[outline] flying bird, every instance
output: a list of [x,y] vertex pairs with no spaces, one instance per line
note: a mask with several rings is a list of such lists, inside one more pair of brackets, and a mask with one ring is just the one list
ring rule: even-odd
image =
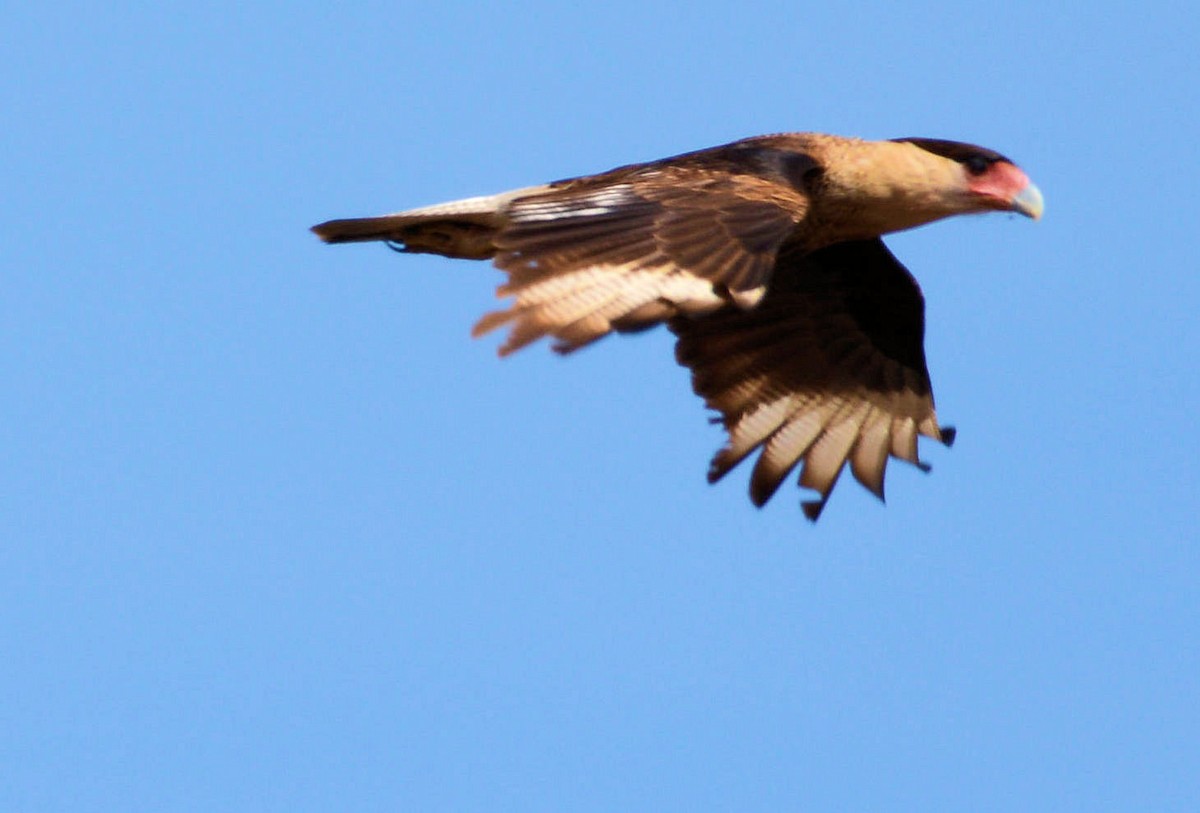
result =
[[474,197],[378,217],[327,221],[311,229],[325,242],[383,241],[397,251],[492,261],[507,276],[497,295],[511,300],[505,309],[486,314],[473,327],[475,337],[508,325],[502,357],[548,335],[556,352],[569,354],[612,332],[636,332],[665,322],[677,337],[676,360],[691,370],[693,390],[715,411],[729,438],[710,463],[708,481],[715,482],[760,448],[750,479],[750,498],[761,508],[798,464],[800,485],[818,495],[801,503],[808,519],[817,520],[847,460],[854,478],[882,500],[886,462],[892,456],[929,470],[917,455],[918,434],[951,445],[955,431],[938,423],[924,351],[924,300],[916,280],[883,243],[880,236],[960,214],[1010,210],[1037,219],[1043,211],[1042,195],[1020,168],[996,151],[954,141],[916,137],[877,142],[808,132],[755,137],[708,149],[489,196]]

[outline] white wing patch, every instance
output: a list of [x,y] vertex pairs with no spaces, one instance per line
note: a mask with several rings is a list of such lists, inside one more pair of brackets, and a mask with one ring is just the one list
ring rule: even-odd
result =
[[638,200],[630,184],[620,184],[580,195],[559,199],[545,198],[517,201],[508,209],[508,218],[514,223],[551,221],[565,219],[596,217],[617,213],[634,201]]

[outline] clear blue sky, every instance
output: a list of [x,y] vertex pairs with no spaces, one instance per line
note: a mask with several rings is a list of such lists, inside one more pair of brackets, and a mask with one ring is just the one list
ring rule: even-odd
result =
[[[0,809],[8,811],[822,811],[867,810],[1192,811],[1200,809],[1200,434],[1200,283],[1197,271],[1198,16],[1193,4],[1097,5],[1066,15],[1035,4],[768,4],[532,3],[313,4],[22,4],[6,12],[0,63],[3,272],[0,289]],[[710,488],[703,472],[720,442],[663,332],[607,340],[566,361],[539,345],[500,362],[495,338],[468,338],[501,275],[487,265],[394,255],[379,246],[322,247],[306,228],[329,217],[372,214],[525,185],[780,130],[967,139],[1012,155],[1046,193],[1044,221],[999,215],[940,223],[891,240],[928,296],[928,354],[942,419],[960,429],[955,449],[926,448],[933,474],[894,464],[885,508],[846,478],[815,528],[803,519],[794,485],[759,512],[748,503],[744,470]]]

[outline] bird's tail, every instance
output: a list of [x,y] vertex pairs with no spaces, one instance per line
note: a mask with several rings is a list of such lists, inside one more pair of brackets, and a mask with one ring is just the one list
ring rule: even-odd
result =
[[369,218],[332,220],[313,227],[312,231],[327,243],[383,241],[399,251],[414,253],[433,253],[455,258],[484,259],[494,256],[496,250],[492,239],[495,227],[460,217],[400,214]]
[[542,186],[495,195],[465,199],[377,217],[331,220],[312,227],[312,231],[326,243],[385,241],[401,252],[433,253],[456,258],[485,259],[495,255],[494,235],[503,223],[503,211],[514,198],[542,191]]

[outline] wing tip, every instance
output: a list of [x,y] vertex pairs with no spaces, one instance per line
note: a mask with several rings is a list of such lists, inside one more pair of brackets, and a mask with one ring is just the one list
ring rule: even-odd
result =
[[953,446],[957,436],[957,429],[952,426],[940,427],[940,435],[939,439],[941,443],[948,448]]
[[511,321],[515,316],[514,312],[511,310],[504,310],[492,311],[481,316],[471,328],[471,334],[472,338],[479,338],[493,331]]
[[757,480],[752,476],[750,484],[749,494],[751,502],[757,508],[762,509],[774,494],[778,488],[779,483],[769,484],[765,484]]
[[730,447],[726,446],[717,452],[710,461],[706,477],[709,484],[715,484],[723,478],[743,460],[745,456],[734,457],[731,453]]

